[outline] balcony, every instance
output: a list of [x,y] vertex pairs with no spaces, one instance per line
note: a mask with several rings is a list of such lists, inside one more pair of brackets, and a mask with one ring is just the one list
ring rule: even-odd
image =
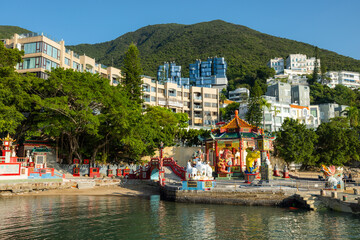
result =
[[194,101],[202,101],[202,97],[200,96],[194,96]]
[[202,109],[202,106],[200,105],[194,105],[194,107],[192,108],[197,109]]

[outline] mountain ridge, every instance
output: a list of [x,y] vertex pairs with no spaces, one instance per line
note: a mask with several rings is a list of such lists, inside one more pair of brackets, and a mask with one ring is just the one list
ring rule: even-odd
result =
[[[275,57],[281,57],[286,58],[287,55],[295,53],[301,53],[313,58],[315,46],[306,43],[279,37],[277,37],[254,30],[245,26],[226,22],[221,20],[213,20],[213,21],[198,23],[189,25],[172,23],[168,24],[163,24],[149,25],[132,32],[126,33],[113,40],[101,43],[91,44],[81,44],[68,47],[78,53],[87,55],[106,65],[120,68],[124,54],[129,44],[133,42],[138,46],[145,75],[156,76],[157,67],[166,61],[175,61],[177,65],[181,65],[183,69],[183,76],[187,77],[189,64],[194,63],[196,59],[206,60],[207,57],[219,56],[223,56],[228,63],[228,75],[229,79],[235,79],[241,77],[257,68],[265,66],[268,60]],[[319,54],[323,64],[327,66],[329,70],[341,70],[356,71],[360,72],[360,61],[328,50],[319,48]]]

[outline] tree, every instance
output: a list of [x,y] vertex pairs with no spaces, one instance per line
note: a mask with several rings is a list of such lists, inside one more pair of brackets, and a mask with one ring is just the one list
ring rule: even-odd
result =
[[350,126],[353,127],[357,127],[359,124],[359,110],[358,108],[354,106],[355,107],[346,107],[346,109],[342,112],[346,112],[345,113],[350,123]]
[[360,145],[359,140],[359,134],[355,128],[350,128],[349,122],[346,118],[342,117],[332,118],[329,123],[321,123],[316,132],[318,136],[317,153],[319,159],[318,164],[341,166],[348,162],[352,160],[359,161],[359,149]]
[[312,81],[313,83],[318,81],[319,75],[319,63],[318,65],[319,54],[318,47],[315,47],[315,57],[314,68],[312,76]]
[[271,104],[265,99],[264,98],[260,98],[259,103],[260,107],[262,111],[263,117],[262,116],[263,122],[263,130],[265,130],[265,108],[267,108],[270,112],[271,108]]
[[283,123],[281,130],[277,133],[277,137],[275,141],[275,149],[276,155],[284,159],[284,160],[288,165],[293,162],[298,163],[302,163],[306,165],[314,165],[316,162],[316,157],[314,154],[315,145],[317,142],[317,137],[316,133],[312,130],[306,128],[305,124],[299,124],[296,120],[287,118]]
[[8,133],[12,134],[17,139],[19,139],[19,134],[25,127],[24,122],[25,118],[24,114],[30,111],[32,100],[29,90],[31,85],[31,80],[35,77],[31,76],[26,76],[15,72],[15,68],[16,64],[22,61],[23,50],[22,52],[17,49],[9,49],[5,48],[4,44],[0,43],[0,132],[5,135]]
[[[131,117],[141,116],[141,110],[139,107],[138,114],[132,108],[127,96],[121,88],[114,88],[108,84],[108,80],[96,74],[76,72],[70,69],[66,70],[61,68],[57,68],[50,71],[48,80],[37,78],[34,82],[32,89],[36,106],[32,113],[33,125],[33,129],[28,134],[31,136],[43,136],[66,139],[64,146],[68,149],[67,154],[69,162],[74,155],[81,160],[85,155],[95,157],[98,150],[107,143],[110,139],[115,137],[120,138],[127,134],[125,130],[131,128],[127,126],[138,119],[132,120]],[[92,151],[88,152],[89,148],[90,143]]]
[[255,82],[255,84],[253,88],[251,88],[250,95],[250,97],[248,105],[248,110],[245,117],[247,121],[251,124],[256,126],[260,126],[262,118],[262,110],[260,105],[260,101],[262,93],[262,92],[261,88],[257,82]]
[[132,43],[125,54],[122,70],[122,85],[129,96],[131,100],[135,101],[136,103],[140,104],[143,102],[141,98],[142,94],[142,84],[143,84],[141,76],[142,74],[142,70],[140,62],[139,53],[139,52],[136,46]]
[[222,120],[225,121],[231,120],[231,115],[232,117],[235,113],[235,110],[239,110],[239,105],[241,104],[237,102],[232,102],[234,103],[231,103],[225,107],[223,112],[222,113]]

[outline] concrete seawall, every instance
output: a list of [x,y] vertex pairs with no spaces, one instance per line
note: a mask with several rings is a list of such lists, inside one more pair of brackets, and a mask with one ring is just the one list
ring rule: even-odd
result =
[[214,189],[210,191],[185,191],[170,187],[165,187],[160,190],[161,194],[161,198],[164,200],[187,203],[221,204],[237,205],[258,206],[279,206],[286,199],[296,193],[296,189],[282,189],[278,188],[268,189]]
[[13,194],[26,193],[36,191],[42,191],[60,189],[67,189],[73,187],[74,183],[75,182],[69,182],[57,181],[59,182],[54,181],[52,182],[31,182],[9,183],[4,183],[0,184],[0,196],[4,196]]

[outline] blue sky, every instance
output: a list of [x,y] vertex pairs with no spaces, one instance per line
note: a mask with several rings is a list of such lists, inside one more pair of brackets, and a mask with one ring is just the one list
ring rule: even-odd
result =
[[205,1],[191,0],[172,1],[168,0],[153,1],[149,0],[126,1],[90,0],[85,1],[81,0],[63,0],[59,6],[59,1],[20,0],[13,3],[1,4],[0,25],[13,25],[22,27],[35,32],[44,32],[58,40],[64,39],[67,46],[82,43],[95,43],[107,41],[114,39],[121,35],[148,25],[170,23],[191,24],[219,19],[229,22],[246,26],[261,32],[276,36],[312,44],[356,59],[360,59],[360,0],[309,0],[295,1],[289,0],[285,1],[265,0],[209,0]]

